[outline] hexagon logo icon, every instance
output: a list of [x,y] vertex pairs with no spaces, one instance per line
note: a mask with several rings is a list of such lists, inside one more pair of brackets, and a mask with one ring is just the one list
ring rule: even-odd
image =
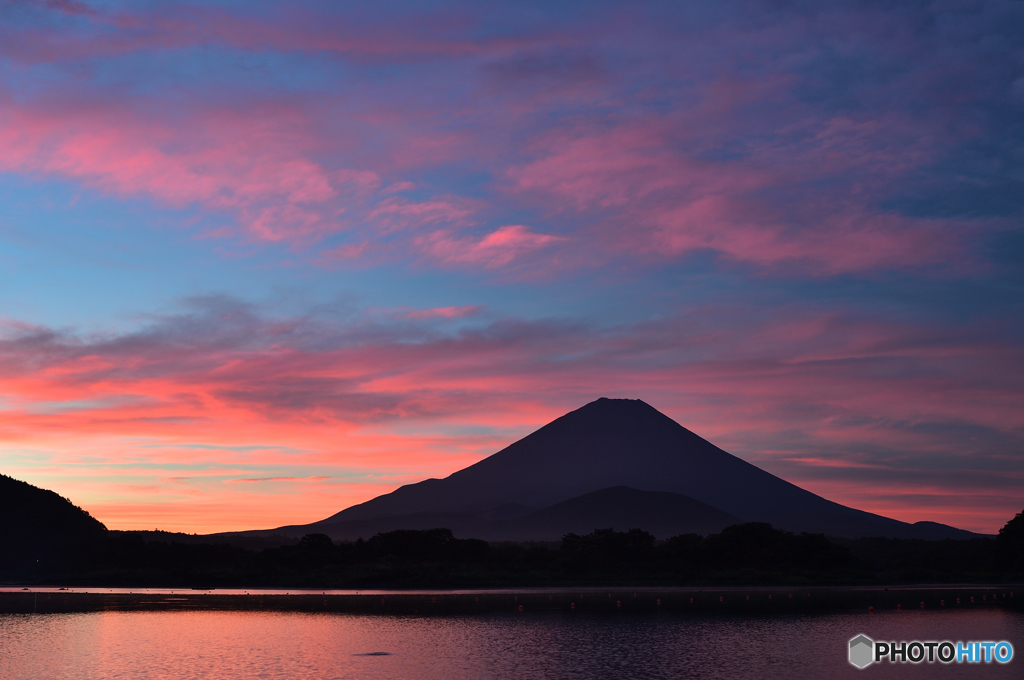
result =
[[874,644],[873,640],[862,634],[860,634],[849,641],[849,662],[858,668],[862,669],[873,663],[873,650]]

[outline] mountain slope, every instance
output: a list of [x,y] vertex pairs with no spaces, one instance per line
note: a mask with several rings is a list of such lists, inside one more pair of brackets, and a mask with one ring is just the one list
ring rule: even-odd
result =
[[63,549],[80,541],[91,539],[106,533],[106,527],[87,513],[56,493],[0,474],[0,566],[23,562],[37,555]]

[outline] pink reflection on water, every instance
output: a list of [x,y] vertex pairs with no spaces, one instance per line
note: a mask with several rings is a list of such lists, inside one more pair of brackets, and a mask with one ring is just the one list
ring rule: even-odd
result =
[[[936,611],[818,616],[697,617],[552,614],[439,617],[227,612],[155,612],[0,616],[0,676],[6,679],[62,678],[67,680],[287,678],[291,680],[346,678],[590,678],[635,677],[639,678],[862,677],[845,661],[847,640],[860,632],[876,639],[985,639],[1018,641],[1024,633],[1024,615],[989,610],[951,614]],[[881,664],[870,669],[876,678],[1018,677],[1019,664],[1004,665]]]

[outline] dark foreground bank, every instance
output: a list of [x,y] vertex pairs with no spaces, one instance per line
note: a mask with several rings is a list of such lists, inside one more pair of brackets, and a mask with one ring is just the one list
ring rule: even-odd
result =
[[1020,581],[1024,571],[1018,560],[1007,559],[1006,541],[985,539],[935,541],[874,538],[844,540],[780,531],[766,524],[740,524],[707,536],[688,534],[657,542],[648,532],[599,530],[586,535],[567,534],[559,544],[488,543],[474,539],[456,539],[448,529],[388,532],[363,541],[336,543],[323,534],[309,534],[294,544],[253,550],[234,545],[196,542],[187,536],[161,533],[108,532],[83,541],[39,545],[30,550],[9,549],[0,556],[0,583],[57,584],[62,586],[196,588],[424,589],[621,586],[632,587],[769,585],[776,584],[833,585],[869,585],[883,583],[995,583]]
[[92,592],[41,590],[0,591],[0,613],[60,613],[110,611],[162,611],[185,610],[324,612],[329,613],[447,615],[504,612],[518,613],[551,611],[571,613],[628,614],[678,613],[707,614],[774,614],[855,611],[975,610],[995,607],[1023,611],[1021,584],[901,588],[834,588],[812,587],[717,589],[587,589],[528,591],[478,591],[425,593],[381,592],[370,594],[304,592],[283,594],[258,592],[223,594],[213,591],[175,592]]

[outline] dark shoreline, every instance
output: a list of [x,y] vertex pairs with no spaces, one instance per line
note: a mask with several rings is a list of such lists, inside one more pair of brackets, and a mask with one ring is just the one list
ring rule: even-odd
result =
[[167,593],[40,591],[29,590],[0,592],[0,614],[96,612],[109,611],[267,611],[316,613],[450,615],[552,611],[583,613],[615,613],[652,614],[656,612],[735,615],[752,614],[820,613],[851,611],[914,611],[922,608],[946,610],[996,607],[1024,611],[1024,584],[866,588],[817,587],[632,589],[626,588],[456,592],[410,592],[394,591],[372,594],[335,594],[301,590],[289,594],[255,592],[224,594],[215,590]]

